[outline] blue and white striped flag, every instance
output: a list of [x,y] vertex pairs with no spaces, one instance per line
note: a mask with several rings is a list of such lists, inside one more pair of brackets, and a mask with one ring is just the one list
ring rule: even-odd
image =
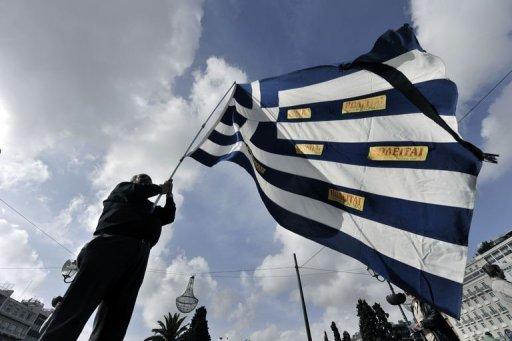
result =
[[484,155],[480,150],[459,137],[455,113],[457,97],[457,86],[446,77],[444,62],[421,48],[411,28],[406,25],[396,31],[388,31],[377,40],[372,51],[349,64],[320,66],[246,84],[236,85],[231,98],[214,128],[189,156],[210,167],[223,160],[235,162],[244,168],[253,177],[261,197],[269,212],[282,227],[357,259],[396,285],[432,304],[442,311],[454,317],[459,317],[470,224],[474,205],[476,181]]

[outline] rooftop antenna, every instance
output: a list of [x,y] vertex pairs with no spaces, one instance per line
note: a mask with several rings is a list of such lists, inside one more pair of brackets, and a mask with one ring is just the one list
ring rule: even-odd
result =
[[194,280],[195,276],[191,276],[188,283],[187,287],[184,293],[180,296],[176,298],[176,305],[179,311],[183,313],[188,313],[195,309],[198,303],[198,299],[194,296],[193,289]]

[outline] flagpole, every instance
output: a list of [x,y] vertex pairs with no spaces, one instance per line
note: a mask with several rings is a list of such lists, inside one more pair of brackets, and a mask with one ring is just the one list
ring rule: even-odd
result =
[[312,341],[308,317],[303,292],[300,275],[299,270],[299,268],[297,262],[296,254],[295,253],[293,254],[294,258],[295,266],[297,277],[298,283],[301,299],[303,313],[308,341]]
[[[186,150],[180,159],[178,163],[172,172],[169,178],[169,180],[171,180],[178,169],[187,155],[192,146],[199,136],[201,132],[205,127],[207,122],[208,122],[215,112],[224,99],[228,94],[233,87],[235,86],[236,82],[233,82],[212,111],[211,112],[203,123],[198,131],[188,146]],[[153,205],[153,210],[157,205],[162,195],[163,194],[159,194]]]

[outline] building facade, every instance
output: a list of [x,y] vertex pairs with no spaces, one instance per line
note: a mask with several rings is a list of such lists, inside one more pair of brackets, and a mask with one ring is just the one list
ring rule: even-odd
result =
[[45,309],[42,303],[35,299],[24,300],[20,302],[11,297],[13,293],[12,289],[4,287],[0,289],[0,340],[37,340],[39,336],[38,330],[42,324],[51,313],[51,310]]
[[506,330],[512,330],[512,311],[509,311],[505,305],[501,303],[492,291],[490,277],[481,270],[484,264],[489,263],[498,265],[504,270],[507,280],[512,280],[512,231],[505,235],[494,240],[491,248],[467,263],[465,274],[463,289],[463,297],[461,315],[460,320],[450,319],[450,321],[461,340],[482,340],[485,332],[490,332],[493,336],[502,340],[506,340],[505,333]]

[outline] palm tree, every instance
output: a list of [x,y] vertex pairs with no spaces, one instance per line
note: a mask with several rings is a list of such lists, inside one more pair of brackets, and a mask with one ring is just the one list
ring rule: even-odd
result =
[[145,339],[145,341],[182,341],[184,332],[187,330],[187,325],[182,326],[184,319],[185,321],[186,316],[182,317],[181,318],[179,313],[174,313],[172,316],[170,312],[165,317],[164,315],[165,323],[159,320],[157,322],[160,328],[152,329],[152,332],[156,334]]

